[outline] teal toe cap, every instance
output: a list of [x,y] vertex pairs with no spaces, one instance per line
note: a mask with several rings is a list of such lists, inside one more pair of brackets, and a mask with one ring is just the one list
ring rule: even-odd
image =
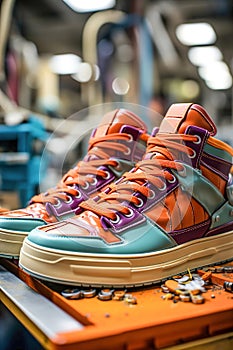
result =
[[78,253],[117,254],[137,254],[148,253],[168,249],[177,245],[176,242],[159,227],[147,220],[135,228],[128,229],[126,233],[118,235],[119,241],[120,242],[108,243],[98,236],[78,236],[78,225],[77,228],[77,235],[65,235],[59,223],[56,230],[53,229],[53,233],[42,230],[39,227],[34,229],[28,236],[29,241],[39,246],[50,249],[60,250]]
[[34,229],[39,226],[45,225],[46,223],[45,221],[41,219],[29,218],[10,218],[2,217],[4,218],[0,218],[0,230],[2,230],[10,232],[21,232],[28,233]]

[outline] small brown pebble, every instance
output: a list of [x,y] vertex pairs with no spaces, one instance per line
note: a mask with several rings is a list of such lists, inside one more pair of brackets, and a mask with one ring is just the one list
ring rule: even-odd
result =
[[197,295],[201,294],[201,290],[199,289],[192,289],[191,291],[193,295]]
[[213,272],[209,271],[207,272],[201,276],[202,280],[206,281],[210,279],[212,275],[212,273]]
[[192,295],[192,292],[190,292],[190,294],[191,300],[193,304],[201,304],[205,302],[205,300],[203,296],[199,295]]
[[213,295],[212,293],[211,298],[213,298],[214,300],[215,296],[214,293]]
[[179,297],[181,301],[185,302],[189,302],[191,300],[190,295],[182,295],[182,293]]
[[163,295],[163,300],[169,300],[173,299],[174,295],[171,293],[165,293],[167,294]]
[[173,278],[172,279],[176,280],[182,278],[182,276],[180,275],[175,275],[171,277]]
[[167,287],[169,291],[174,293],[179,287],[179,283],[177,281],[173,280],[166,280],[165,282],[165,286]]
[[137,298],[133,296],[130,294],[125,294],[124,300],[127,304],[132,305],[138,304],[137,303]]
[[124,297],[126,293],[126,290],[117,290],[119,291],[114,291],[113,296],[113,300],[117,300],[118,301],[123,300]]

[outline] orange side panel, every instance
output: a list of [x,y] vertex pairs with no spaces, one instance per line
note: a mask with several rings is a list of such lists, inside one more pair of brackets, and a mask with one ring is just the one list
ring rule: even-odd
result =
[[167,231],[176,230],[182,229],[199,223],[208,219],[208,215],[201,205],[187,193],[180,189],[176,189],[176,190],[166,197],[165,201],[161,202],[155,207],[146,212],[147,216],[161,227]]

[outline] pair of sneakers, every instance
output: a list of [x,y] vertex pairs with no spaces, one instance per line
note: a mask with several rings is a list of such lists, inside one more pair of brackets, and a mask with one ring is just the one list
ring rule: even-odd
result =
[[[128,111],[122,110],[115,111],[107,116],[91,137],[88,154],[75,168],[69,172],[55,188],[42,195],[34,197],[28,208],[4,214],[0,217],[0,226],[1,254],[16,256],[22,243],[19,263],[22,268],[32,275],[46,280],[70,285],[127,287],[152,284],[174,274],[199,267],[233,259],[233,192],[232,165],[233,149],[225,143],[215,138],[216,128],[213,121],[204,109],[198,104],[175,104],[170,107],[158,130],[154,130],[151,136],[147,135],[146,127],[140,119]],[[15,245],[17,253],[13,252]],[[145,142],[147,146],[144,153]]]

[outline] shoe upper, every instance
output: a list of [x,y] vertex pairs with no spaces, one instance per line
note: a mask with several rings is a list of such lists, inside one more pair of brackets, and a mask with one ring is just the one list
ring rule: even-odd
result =
[[89,141],[88,151],[85,157],[72,169],[66,173],[58,184],[53,188],[44,193],[34,196],[26,208],[12,211],[5,212],[0,215],[0,227],[7,230],[24,231],[30,231],[36,226],[54,222],[75,215],[76,211],[81,211],[79,204],[83,201],[96,195],[99,191],[104,189],[108,184],[117,179],[126,171],[131,169],[136,162],[140,160],[145,152],[147,138],[148,140],[147,128],[143,121],[132,112],[123,109],[119,109],[106,114],[97,128],[93,131]]
[[174,247],[182,243],[228,231],[233,228],[233,197],[232,162],[233,150],[230,146],[215,138],[216,128],[213,121],[204,109],[198,104],[175,104],[171,106],[163,120],[156,136],[151,136],[148,141],[146,154],[131,171],[125,172],[121,179],[109,185],[99,196],[98,202],[90,198],[79,205],[84,210],[78,216],[53,224],[36,229],[30,233],[28,239],[32,242],[50,248],[80,252],[120,254],[141,254]]

